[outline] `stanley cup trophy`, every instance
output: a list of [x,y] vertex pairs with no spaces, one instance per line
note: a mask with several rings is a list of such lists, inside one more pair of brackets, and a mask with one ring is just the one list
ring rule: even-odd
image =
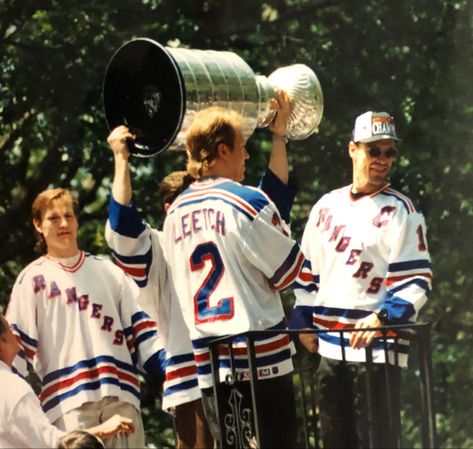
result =
[[211,106],[225,107],[240,113],[244,120],[244,132],[248,138],[257,127],[264,127],[270,124],[275,113],[270,107],[271,99],[276,97],[274,89],[284,89],[292,99],[293,106],[287,129],[287,137],[296,140],[304,139],[316,131],[323,114],[323,96],[320,84],[314,72],[302,63],[277,69],[268,77],[255,75],[251,68],[235,53],[223,51],[200,50],[164,47],[151,39],[139,38],[126,43],[113,54],[106,71],[103,89],[103,96],[106,119],[110,129],[125,124],[137,135],[131,152],[142,157],[153,156],[167,149],[183,149],[185,134],[196,112]]

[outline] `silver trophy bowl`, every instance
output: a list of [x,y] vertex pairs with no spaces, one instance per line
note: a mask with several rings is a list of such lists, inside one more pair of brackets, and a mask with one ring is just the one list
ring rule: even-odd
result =
[[275,89],[284,89],[292,99],[293,107],[287,129],[288,138],[298,140],[306,138],[316,131],[323,114],[323,96],[320,84],[314,72],[302,63],[280,68],[267,77],[255,74],[249,66],[237,55],[231,52],[164,47],[155,41],[147,38],[139,38],[126,43],[113,54],[106,70],[103,88],[103,97],[106,120],[110,129],[123,124],[129,127],[137,136],[130,148],[133,154],[143,157],[153,156],[167,149],[184,149],[185,134],[196,112],[211,106],[222,106],[239,112],[244,120],[244,132],[248,138],[257,127],[267,127],[271,122],[275,113],[270,107],[271,99],[276,97]]

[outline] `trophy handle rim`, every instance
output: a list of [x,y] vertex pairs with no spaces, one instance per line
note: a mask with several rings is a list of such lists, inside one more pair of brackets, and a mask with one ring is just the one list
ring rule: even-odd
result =
[[[186,111],[186,100],[185,81],[178,64],[170,51],[165,47],[153,39],[145,37],[140,37],[128,41],[123,44],[114,52],[107,65],[102,85],[102,95],[106,122],[110,131],[121,124],[132,127],[128,122],[127,117],[128,112],[124,106],[121,114],[114,109],[116,93],[113,88],[113,77],[118,65],[124,63],[119,59],[134,58],[133,48],[144,49],[147,51],[159,54],[165,59],[167,70],[175,74],[177,93],[173,98],[173,102],[177,110],[177,120],[171,124],[170,129],[165,138],[161,139],[158,145],[141,142],[138,136],[136,142],[130,148],[133,155],[146,158],[155,156],[170,147],[176,139],[182,126]],[[156,123],[150,123],[150,126],[155,125],[159,128],[160,122]],[[144,65],[139,68],[146,72],[147,67]]]

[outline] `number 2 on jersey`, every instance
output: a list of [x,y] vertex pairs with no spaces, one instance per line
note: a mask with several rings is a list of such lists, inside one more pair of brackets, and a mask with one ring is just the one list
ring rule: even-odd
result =
[[190,259],[190,266],[192,272],[204,270],[207,261],[211,263],[210,269],[201,285],[198,289],[194,296],[194,311],[196,324],[221,320],[226,320],[232,318],[234,314],[234,301],[233,297],[224,298],[219,300],[216,306],[210,306],[210,298],[212,294],[216,289],[224,273],[225,269],[221,256],[217,247],[214,242],[207,242],[198,245],[193,252]]

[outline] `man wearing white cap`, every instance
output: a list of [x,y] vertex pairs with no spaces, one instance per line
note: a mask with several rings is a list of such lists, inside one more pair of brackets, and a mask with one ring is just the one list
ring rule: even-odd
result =
[[[423,216],[406,196],[390,187],[388,177],[397,153],[396,143],[398,139],[393,118],[388,113],[368,111],[357,118],[348,150],[353,166],[353,183],[324,195],[313,207],[303,237],[301,247],[308,261],[295,289],[296,301],[290,327],[338,331],[349,328],[363,329],[414,322],[431,288],[431,266],[426,239],[426,228]],[[407,365],[407,342],[377,339],[380,335],[374,331],[359,331],[350,333],[328,332],[320,333],[318,342],[309,334],[301,335],[301,341],[311,351],[318,351],[322,357],[318,377],[318,393],[320,401],[320,415],[324,448],[399,447],[400,383],[400,367]],[[371,347],[373,363],[369,374],[372,426],[368,424],[367,378],[366,347]],[[316,286],[304,283],[312,279],[316,282]]]

